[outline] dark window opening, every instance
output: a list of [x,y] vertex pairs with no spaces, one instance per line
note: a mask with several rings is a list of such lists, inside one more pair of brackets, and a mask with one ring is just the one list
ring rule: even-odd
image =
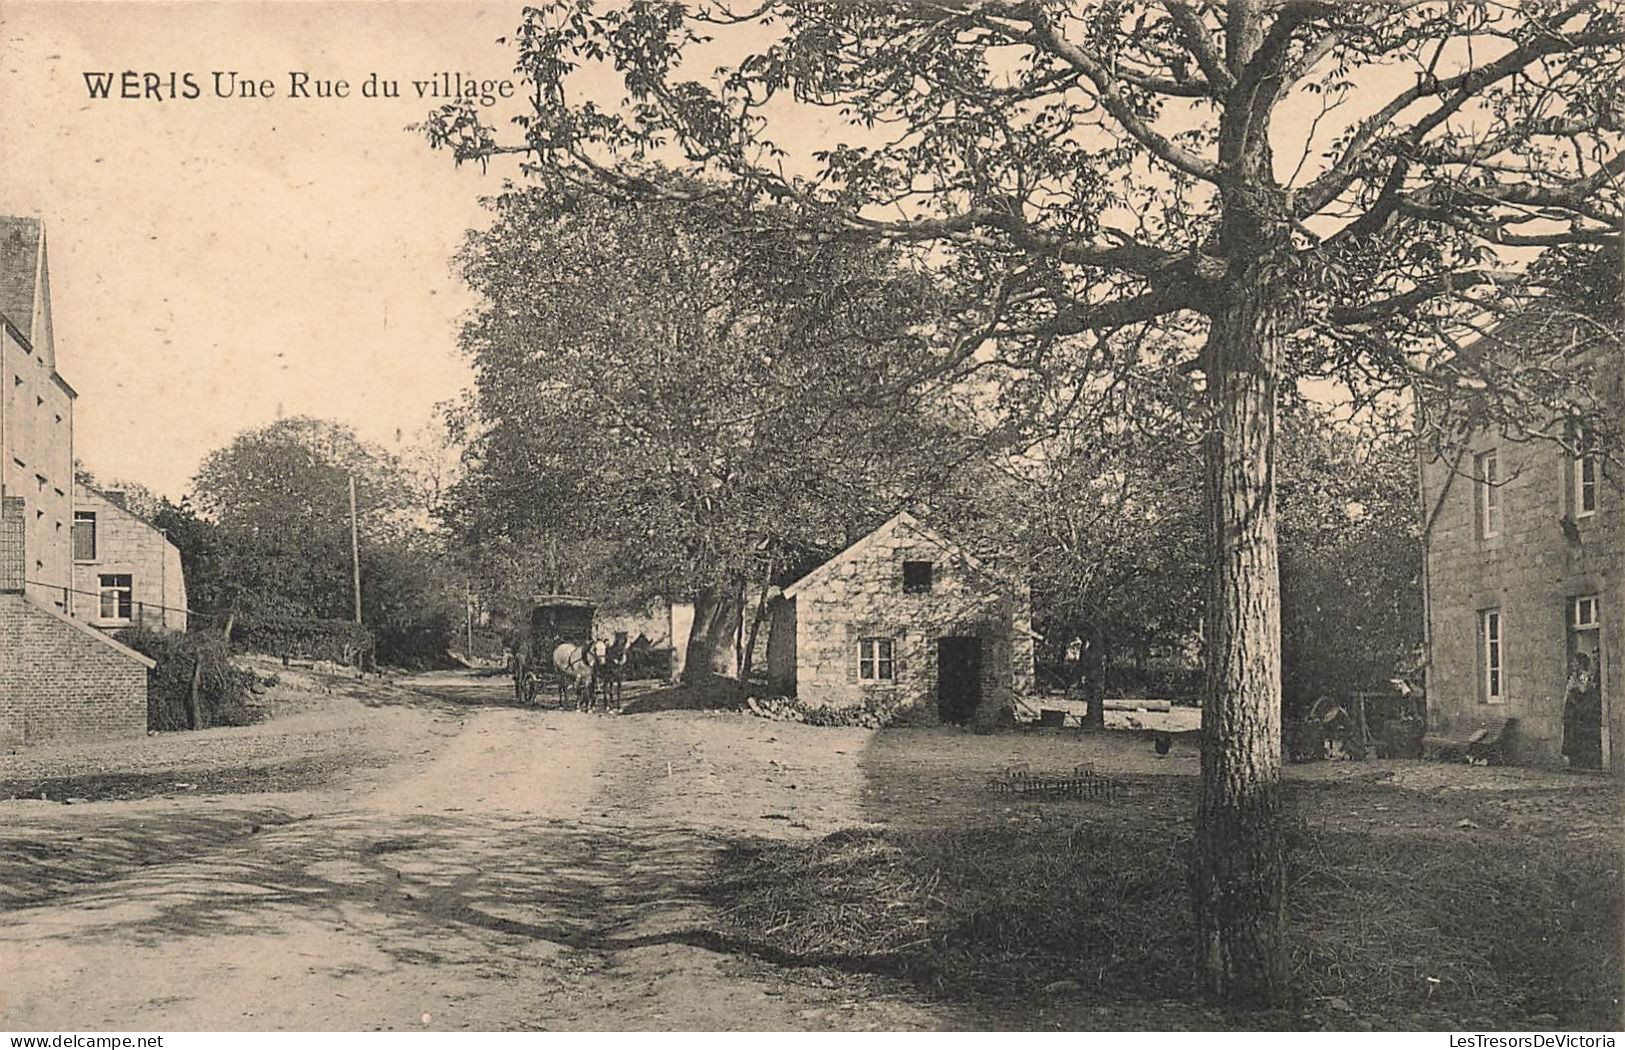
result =
[[904,593],[928,593],[932,590],[933,576],[933,563],[926,561],[904,561],[903,566],[903,587]]

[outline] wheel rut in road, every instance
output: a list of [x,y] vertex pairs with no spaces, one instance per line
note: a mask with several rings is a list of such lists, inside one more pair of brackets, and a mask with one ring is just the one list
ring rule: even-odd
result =
[[818,833],[859,822],[857,768],[809,769],[769,723],[744,725],[692,713],[620,718],[509,708],[469,708],[463,728],[409,772],[344,805],[106,883],[54,904],[16,910],[0,939],[0,1021],[18,1028],[232,1029],[659,1029],[930,1028],[955,1025],[942,1009],[885,982],[782,965],[732,945],[717,932],[712,894],[716,854],[730,842],[752,834]]

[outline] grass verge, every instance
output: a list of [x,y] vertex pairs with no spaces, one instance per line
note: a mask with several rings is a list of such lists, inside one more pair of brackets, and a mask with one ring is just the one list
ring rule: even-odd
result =
[[[1060,818],[1014,826],[968,827],[950,830],[841,832],[810,843],[752,843],[726,854],[718,892],[727,934],[781,955],[902,975],[939,995],[1022,998],[1057,989],[1090,1001],[1188,999],[1194,984],[1193,936],[1184,876],[1190,841],[1180,833]],[[1295,987],[1305,1010],[1350,1020],[1348,1027],[1467,1024],[1529,1027],[1543,1013],[1560,1026],[1613,1029],[1619,1025],[1621,890],[1618,861],[1606,843],[1570,843],[1486,834],[1362,832],[1310,827],[1297,829],[1291,870],[1290,931]]]

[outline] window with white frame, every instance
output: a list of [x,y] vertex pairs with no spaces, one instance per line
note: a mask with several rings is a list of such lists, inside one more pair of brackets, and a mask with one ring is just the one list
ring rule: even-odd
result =
[[1600,610],[1598,595],[1586,595],[1573,598],[1571,604],[1571,625],[1576,630],[1589,630],[1600,629]]
[[860,681],[887,682],[894,680],[893,641],[887,638],[865,638],[859,640],[858,676]]
[[1480,538],[1493,538],[1499,535],[1501,526],[1501,482],[1499,473],[1498,454],[1496,450],[1489,450],[1474,456],[1474,473]]
[[1589,430],[1582,428],[1577,432],[1576,443],[1578,452],[1573,461],[1572,496],[1572,513],[1575,518],[1589,517],[1598,510],[1598,460],[1593,451],[1593,440]]
[[1500,609],[1480,610],[1479,617],[1481,680],[1481,698],[1485,703],[1503,703],[1505,694],[1504,671],[1505,640]]
[[132,618],[133,594],[132,576],[128,574],[100,574],[99,579],[99,612],[101,620],[116,620],[127,621]]

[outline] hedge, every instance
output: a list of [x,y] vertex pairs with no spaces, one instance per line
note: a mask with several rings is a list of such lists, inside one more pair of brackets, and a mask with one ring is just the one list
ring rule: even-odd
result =
[[264,616],[242,616],[236,622],[231,640],[244,649],[276,656],[329,661],[349,665],[371,666],[374,661],[375,643],[373,634],[365,626],[346,620]]

